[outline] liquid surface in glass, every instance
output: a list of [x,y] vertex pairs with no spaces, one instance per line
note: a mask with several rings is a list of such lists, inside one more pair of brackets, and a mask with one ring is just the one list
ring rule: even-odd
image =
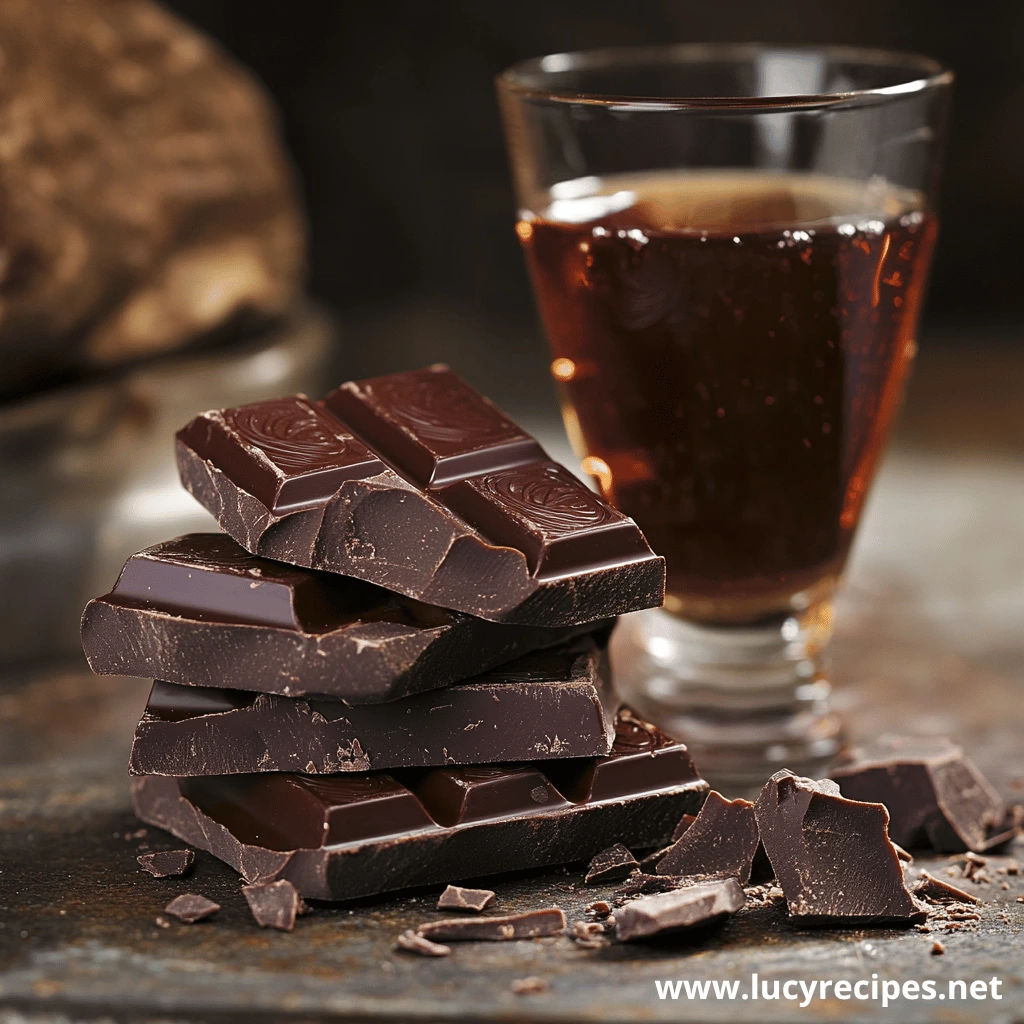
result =
[[937,225],[917,194],[876,181],[866,183],[808,174],[739,171],[662,173],[561,183],[517,224],[553,353],[552,372],[561,389],[568,434],[607,498],[639,523],[653,548],[668,559],[668,610],[709,622],[749,622],[808,603],[814,590],[825,597],[845,561],[866,493],[914,355],[918,313]]

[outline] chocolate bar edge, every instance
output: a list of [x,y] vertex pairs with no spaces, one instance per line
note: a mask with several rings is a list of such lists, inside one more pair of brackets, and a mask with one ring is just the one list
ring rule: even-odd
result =
[[[655,845],[669,835],[681,815],[701,805],[709,785],[701,778],[649,793],[560,809],[544,815],[473,824],[446,830],[442,833],[365,844],[354,849],[330,848],[277,851],[246,845],[184,797],[175,778],[148,776],[131,780],[131,796],[136,815],[147,824],[158,827],[228,863],[250,883],[288,879],[303,897],[338,901],[391,892],[412,887],[481,878],[509,871],[540,868],[587,859],[610,842],[626,841],[639,845]],[[478,870],[463,875],[459,868],[466,863],[457,849],[444,856],[452,838],[473,832],[483,833],[491,858]],[[435,860],[428,869],[411,872],[409,849],[411,843],[428,843]],[[516,844],[501,841],[500,831],[529,827],[528,846],[534,857],[517,856]],[[593,822],[589,844],[573,834]],[[548,824],[544,841],[537,840],[541,823]]]

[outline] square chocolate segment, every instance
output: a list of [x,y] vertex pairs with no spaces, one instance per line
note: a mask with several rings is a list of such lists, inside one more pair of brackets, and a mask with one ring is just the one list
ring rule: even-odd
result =
[[277,515],[311,507],[326,501],[348,479],[370,476],[384,468],[381,461],[335,419],[301,394],[203,414],[191,422],[179,435],[182,441],[222,467],[239,485]]
[[439,768],[430,772],[411,786],[437,823],[448,826],[493,818],[534,812],[541,808],[553,809],[569,805],[541,772],[533,768],[513,766],[469,766]]
[[484,397],[444,366],[433,366],[425,369],[343,384],[324,400],[323,405],[346,423],[378,452],[386,452],[391,463],[406,477],[422,487],[434,488],[475,475],[546,458],[541,446]]

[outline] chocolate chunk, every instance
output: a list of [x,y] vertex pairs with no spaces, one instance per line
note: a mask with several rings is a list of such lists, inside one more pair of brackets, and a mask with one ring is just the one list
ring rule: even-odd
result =
[[471,677],[533,650],[565,641],[584,627],[554,629],[532,626],[506,626],[420,603],[356,579],[286,565],[251,555],[224,534],[192,534],[145,549],[128,559],[111,593],[89,602],[82,621],[82,643],[91,668],[97,673],[159,678],[182,685],[231,688],[295,696],[318,694],[341,698],[352,704],[388,701]]
[[405,931],[398,936],[395,944],[398,948],[424,956],[436,957],[449,956],[453,950],[448,946],[433,942],[419,935],[411,929]]
[[341,900],[444,881],[584,860],[616,840],[652,846],[664,841],[682,813],[698,808],[707,789],[683,746],[630,714],[617,718],[617,736],[633,742],[636,728],[650,741],[645,747],[617,741],[611,754],[586,768],[594,784],[584,796],[561,789],[549,768],[559,761],[501,767],[471,766],[320,777],[277,773],[181,779],[149,776],[132,780],[133,801],[139,817],[226,861],[250,881],[290,880],[304,897]]
[[485,909],[495,898],[495,892],[490,890],[466,888],[449,884],[438,900],[436,909],[443,910],[465,910],[475,912],[479,912]]
[[627,877],[633,870],[638,868],[638,863],[628,849],[622,844],[616,844],[597,854],[589,863],[585,878],[585,884],[589,885],[620,880]]
[[261,927],[268,927],[288,932],[292,931],[302,902],[297,891],[291,882],[283,879],[275,882],[257,883],[243,886],[242,891],[257,924]]
[[184,875],[193,865],[195,857],[194,851],[187,849],[164,851],[145,854],[137,857],[137,862],[154,877],[159,878],[178,877]]
[[645,897],[632,901],[616,913],[616,937],[623,941],[631,941],[712,924],[723,920],[743,907],[745,900],[743,890],[734,877],[695,884],[673,891]]
[[319,404],[298,395],[200,415],[177,434],[178,465],[184,486],[244,548],[258,555],[367,580],[416,599],[495,621],[553,627],[577,625],[662,603],[665,561],[653,554],[635,523],[611,507],[562,466],[550,461],[537,443],[446,367],[436,367],[343,385]]
[[[675,844],[671,844],[660,848],[644,856],[639,862],[639,868],[642,873],[655,873],[658,863],[671,848]],[[687,816],[691,818],[696,816]]]
[[853,762],[831,772],[844,796],[857,800],[883,803],[890,813],[889,833],[893,841],[906,848],[929,846],[940,852],[984,851],[1006,843],[1018,832],[1012,823],[1004,825],[1005,807],[1000,797],[958,746],[943,738],[884,737],[857,752]]
[[593,913],[596,915],[607,915],[611,913],[612,909],[611,905],[606,901],[601,900],[589,904],[584,908],[586,913]]
[[966,903],[979,903],[979,899],[975,896],[932,875],[925,870],[921,870],[919,880],[912,891],[914,896],[940,902],[958,901]]
[[503,941],[519,939],[529,939],[560,934],[565,931],[566,921],[563,911],[558,907],[514,915],[473,918],[456,918],[427,923],[420,926],[417,931],[420,936],[433,941]]
[[614,740],[614,704],[606,650],[588,635],[551,649],[532,653],[465,683],[387,703],[350,706],[339,702],[154,683],[145,713],[137,727],[129,763],[131,774],[183,777],[285,771],[324,774],[394,768],[607,755]]
[[813,781],[784,770],[775,774],[764,786],[754,808],[760,837],[785,896],[790,916],[806,923],[870,924],[922,921],[927,913],[915,903],[905,886],[901,864],[886,831],[888,816],[882,804],[859,802],[841,796],[837,785],[830,780]]
[[759,840],[753,802],[744,799],[727,800],[717,791],[712,791],[693,822],[658,864],[657,874],[695,876],[707,879],[736,877],[742,887],[750,880],[752,864]]
[[180,895],[173,900],[165,907],[164,912],[173,916],[184,923],[190,924],[206,919],[221,909],[220,905],[200,895],[188,893]]

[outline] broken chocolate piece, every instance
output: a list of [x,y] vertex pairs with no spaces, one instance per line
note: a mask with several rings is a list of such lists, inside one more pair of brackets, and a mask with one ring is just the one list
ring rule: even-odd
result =
[[659,862],[657,868],[657,874],[694,876],[709,880],[719,878],[736,877],[742,887],[749,881],[754,857],[759,839],[753,803],[742,798],[729,801],[716,791],[711,791],[696,818]]
[[975,896],[932,875],[925,870],[921,870],[919,880],[912,891],[914,896],[941,902],[958,901],[966,903],[980,903],[979,899]]
[[485,909],[495,898],[495,892],[490,890],[466,888],[449,884],[438,900],[436,909],[443,910],[465,910],[475,912],[479,912]]
[[682,816],[673,833],[672,837],[673,843],[677,842],[682,836],[696,820],[696,815],[687,814]]
[[1002,845],[1018,832],[1013,823],[1003,826],[1005,807],[1000,797],[961,749],[947,739],[888,736],[856,752],[853,762],[831,772],[843,795],[856,800],[883,803],[889,811],[891,840],[906,848],[929,846],[940,852],[983,851]]
[[452,949],[448,946],[433,942],[410,929],[399,935],[395,943],[398,948],[425,956],[438,957],[451,955]]
[[141,855],[136,858],[138,863],[155,878],[179,877],[185,874],[193,864],[195,859],[194,851],[187,849],[156,852]]
[[500,625],[405,598],[362,581],[287,565],[251,555],[224,534],[192,534],[145,549],[128,559],[111,593],[90,602],[82,619],[82,643],[91,668],[98,673],[158,678],[182,685],[238,689],[295,696],[318,694],[341,698],[353,704],[374,703],[449,685],[537,649],[564,641],[583,627],[560,629]]
[[786,898],[789,915],[806,923],[840,923],[860,925],[882,923],[913,923],[924,919],[927,912],[917,905],[905,887],[901,863],[887,833],[888,814],[881,804],[855,801],[842,796],[836,783],[828,780],[813,781],[784,770],[775,774],[764,786],[754,808],[761,840]]
[[565,931],[566,923],[563,911],[558,907],[514,915],[473,918],[455,918],[423,924],[416,930],[419,935],[433,941],[504,941],[518,939],[529,939],[560,934]]
[[616,937],[623,941],[631,941],[712,924],[722,920],[742,908],[745,902],[745,896],[741,887],[733,876],[725,879],[693,884],[674,891],[645,897],[632,901],[616,913]]
[[294,699],[272,695],[179,686],[157,680],[136,732],[129,763],[132,775],[200,776],[285,771],[324,774],[382,769],[606,755],[613,744],[615,703],[606,650],[588,634],[554,648],[533,653],[483,675],[445,689],[386,703],[350,706],[339,701]]
[[930,951],[932,955],[941,955],[945,953],[945,946],[938,940],[934,940]]
[[905,863],[913,865],[914,859],[913,855],[894,842],[892,844],[900,860]]
[[298,395],[200,415],[177,434],[178,465],[184,486],[238,543],[255,554],[366,580],[416,599],[495,621],[546,626],[576,625],[663,603],[665,561],[653,554],[635,523],[605,502],[562,466],[550,461],[537,443],[446,367],[437,367],[344,384],[319,404]]
[[655,873],[658,864],[663,856],[671,849],[673,844],[668,846],[662,847],[644,856],[639,862],[639,868],[642,873]]
[[601,900],[587,905],[584,909],[588,913],[592,913],[599,916],[605,916],[611,913],[612,909],[611,905],[607,901]]
[[[617,742],[609,756],[573,769],[566,777],[578,784],[581,772],[589,779],[583,791],[562,789],[551,766],[566,770],[565,762],[536,762],[531,765],[452,767],[384,773],[350,773],[329,777],[272,773],[180,779],[148,775],[131,781],[137,816],[228,862],[250,882],[288,878],[304,897],[341,900],[445,881],[583,860],[617,840],[652,846],[663,842],[682,813],[698,808],[707,790],[684,746],[649,725],[640,730],[635,717],[617,716]],[[637,744],[637,729],[647,738],[647,745]]]
[[190,924],[206,919],[221,909],[220,905],[200,895],[188,893],[180,895],[173,900],[164,908],[164,912],[173,916],[184,923]]
[[288,881],[283,879],[275,882],[257,883],[243,886],[242,891],[255,921],[261,927],[267,927],[289,932],[293,930],[296,918],[300,910],[301,901],[297,889]]
[[588,885],[616,881],[626,878],[634,869],[638,868],[638,863],[628,849],[620,843],[612,846],[600,852],[590,861],[584,881]]

